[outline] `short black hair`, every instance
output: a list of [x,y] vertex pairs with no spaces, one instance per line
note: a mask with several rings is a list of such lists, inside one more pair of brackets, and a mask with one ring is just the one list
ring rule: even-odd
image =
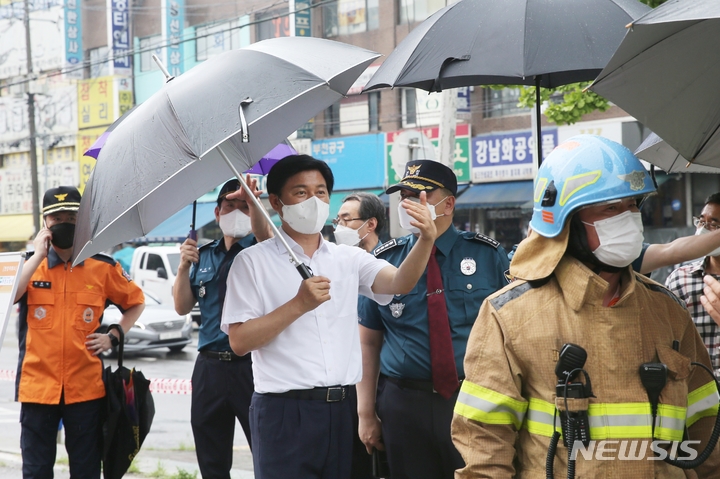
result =
[[366,220],[372,218],[376,218],[377,222],[377,226],[375,231],[378,235],[383,232],[387,225],[386,209],[384,204],[377,195],[364,192],[354,192],[343,199],[343,203],[350,201],[358,201],[360,205],[358,213],[361,219]]
[[329,194],[331,194],[334,186],[334,177],[331,169],[325,162],[304,154],[286,156],[271,167],[268,173],[266,187],[269,194],[273,194],[280,196],[282,189],[290,177],[302,172],[315,170],[321,173],[324,178]]
[[706,205],[711,203],[713,204],[720,205],[720,192],[711,195],[706,198],[705,203]]

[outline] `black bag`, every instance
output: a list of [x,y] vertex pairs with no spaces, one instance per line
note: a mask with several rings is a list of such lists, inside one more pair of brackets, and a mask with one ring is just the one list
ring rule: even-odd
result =
[[150,429],[155,412],[154,403],[149,389],[150,383],[141,372],[123,367],[124,333],[119,325],[113,324],[107,330],[115,329],[121,334],[118,349],[118,369],[113,373],[110,366],[104,369],[103,375],[106,391],[107,414],[103,426],[103,473],[104,479],[119,479],[126,473],[133,459],[139,451],[142,444]]

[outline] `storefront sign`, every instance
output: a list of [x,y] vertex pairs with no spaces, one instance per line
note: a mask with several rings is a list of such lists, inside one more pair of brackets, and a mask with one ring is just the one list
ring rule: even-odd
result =
[[[533,167],[535,155],[533,136],[531,131],[484,135],[478,136],[472,139],[472,182],[477,183],[534,179]],[[546,128],[542,130],[542,153],[544,158],[557,146],[557,129]]]
[[130,48],[129,15],[129,9],[128,0],[108,0],[109,5],[108,12],[110,16],[109,20],[108,31],[109,37],[108,44],[112,46],[113,62],[113,69],[112,73],[116,75],[130,76],[132,72],[132,60],[129,54]]
[[184,26],[184,21],[185,5],[184,0],[165,0],[163,4],[162,13],[163,38],[167,46],[167,56],[165,64],[171,76],[178,76],[184,72],[184,44],[182,41]]
[[81,0],[66,0],[64,12],[65,42],[65,60],[66,64],[71,70],[64,75],[69,78],[83,78],[83,71],[80,67],[83,61],[82,26],[82,17]]
[[368,135],[350,136],[334,139],[323,139],[312,142],[312,156],[326,162],[332,169],[335,179],[334,190],[346,190],[370,188],[375,188],[383,186],[384,180],[384,134],[370,134]]

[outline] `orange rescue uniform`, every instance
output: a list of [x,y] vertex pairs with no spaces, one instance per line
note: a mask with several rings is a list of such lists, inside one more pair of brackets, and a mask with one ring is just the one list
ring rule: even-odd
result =
[[63,393],[65,405],[97,399],[106,396],[102,377],[102,360],[86,348],[87,335],[97,331],[100,326],[104,310],[110,304],[115,304],[122,312],[145,301],[143,292],[124,272],[121,266],[107,255],[96,255],[73,267],[59,258],[54,249],[50,248],[47,258],[43,260],[30,279],[26,294],[20,299],[20,316],[19,339],[20,348],[16,396],[16,401],[46,404],[59,404]]

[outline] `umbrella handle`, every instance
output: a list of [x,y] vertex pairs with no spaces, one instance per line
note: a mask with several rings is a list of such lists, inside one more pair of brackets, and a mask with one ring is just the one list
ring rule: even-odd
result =
[[122,328],[119,324],[115,323],[108,326],[107,330],[108,334],[113,329],[117,330],[119,334],[118,355],[118,367],[121,368],[123,367],[124,340],[124,332]]
[[197,241],[197,230],[193,229],[191,229],[188,234],[188,238],[193,240],[196,241]]
[[240,184],[245,191],[247,195],[263,215],[276,236],[275,237],[279,239],[289,254],[291,262],[296,268],[304,280],[313,276],[308,267],[299,260],[285,239],[280,233],[279,230],[272,221],[269,214],[246,183],[242,175],[235,167],[220,146],[216,146],[217,150],[238,179]]

